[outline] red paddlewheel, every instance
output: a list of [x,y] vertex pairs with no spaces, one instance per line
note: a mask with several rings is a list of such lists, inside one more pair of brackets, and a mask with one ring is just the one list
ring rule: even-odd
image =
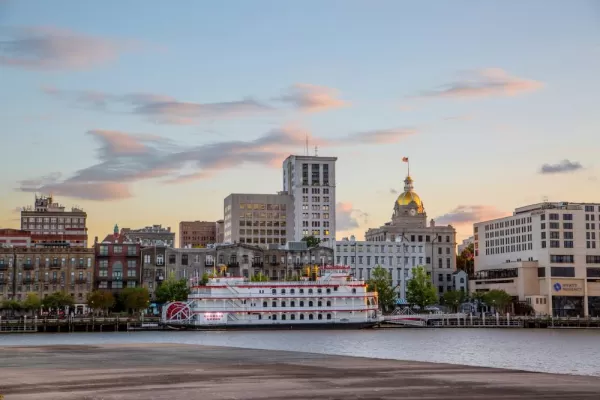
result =
[[166,320],[185,320],[189,319],[191,315],[191,311],[189,305],[183,302],[174,302],[169,305],[166,312]]

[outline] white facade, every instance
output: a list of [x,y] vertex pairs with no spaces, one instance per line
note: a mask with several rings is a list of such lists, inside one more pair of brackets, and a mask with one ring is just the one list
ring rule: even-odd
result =
[[224,201],[224,220],[223,224],[224,234],[223,242],[228,243],[241,243],[257,245],[265,247],[271,244],[285,244],[292,239],[293,231],[292,197],[286,194],[230,194]]
[[293,240],[300,241],[303,237],[314,236],[321,239],[321,243],[325,246],[332,247],[335,241],[336,233],[335,218],[336,208],[335,179],[335,169],[336,157],[303,156],[291,155],[283,163],[283,190],[292,196],[293,205],[292,209],[294,222]]
[[474,236],[472,236],[468,238],[463,240],[462,243],[457,246],[457,254],[461,255],[460,254],[471,244],[474,244]]
[[[512,279],[518,287],[527,288],[526,293],[522,291],[511,294],[523,301],[522,295],[546,297],[549,314],[552,309],[554,315],[588,315],[588,308],[600,311],[600,204],[558,202],[560,203],[543,203],[517,208],[512,216],[474,224],[475,270],[476,277],[469,290],[476,291],[490,290],[491,284],[506,283]],[[520,274],[521,269],[514,267],[515,263],[537,262],[537,276]],[[507,275],[503,278],[503,270],[514,270],[511,276]],[[528,281],[519,283],[515,281],[524,279]]]
[[[336,241],[334,257],[337,264],[350,266],[353,275],[359,279],[369,280],[373,269],[378,266],[385,268],[389,271],[392,277],[392,284],[395,286],[401,300],[406,298],[406,285],[412,276],[412,268],[419,266],[424,266],[428,272],[432,272],[426,265],[426,246],[424,242],[411,242],[404,238],[398,238],[396,242],[388,241],[360,241],[348,240]],[[448,285],[452,285],[452,271],[447,271],[447,279]]]

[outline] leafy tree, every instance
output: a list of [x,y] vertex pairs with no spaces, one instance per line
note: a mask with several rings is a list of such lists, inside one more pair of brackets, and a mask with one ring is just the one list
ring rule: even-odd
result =
[[206,285],[208,283],[209,279],[209,274],[206,272],[204,272],[202,276],[200,282],[199,280],[199,285]]
[[300,240],[307,242],[307,247],[310,248],[317,247],[320,243],[321,242],[320,238],[318,238],[314,236],[308,236],[304,237]]
[[174,274],[170,274],[170,275],[166,280],[162,282],[160,286],[156,289],[155,296],[157,302],[162,303],[177,301],[186,301],[188,296],[189,290],[185,279],[176,280]]
[[40,309],[42,305],[42,301],[36,293],[28,293],[22,305],[23,309],[34,312]]
[[455,291],[449,291],[444,294],[442,299],[444,304],[449,307],[457,313],[459,305],[465,301],[466,297],[465,293],[459,290],[459,291],[453,290]]
[[106,315],[109,309],[115,307],[115,299],[112,293],[107,291],[96,290],[89,293],[87,297],[87,303],[88,307],[95,311],[102,310]]
[[489,306],[493,306],[496,310],[502,313],[506,310],[507,306],[512,302],[512,298],[506,291],[502,290],[494,289],[484,293],[484,299],[485,303]]
[[388,270],[378,265],[371,272],[371,279],[369,279],[367,283],[368,287],[367,290],[371,292],[377,292],[378,296],[379,304],[384,312],[392,311],[396,307],[397,294],[392,286],[392,277]]
[[42,301],[42,306],[47,309],[63,310],[67,307],[72,307],[74,304],[74,300],[69,294],[65,292],[59,291],[60,292],[55,292],[45,297]]
[[470,277],[474,272],[474,245],[475,244],[471,243],[459,254],[456,257],[456,264],[458,270],[464,270]]
[[22,309],[22,305],[19,301],[15,300],[4,300],[2,303],[1,308],[4,310],[8,310],[12,316],[16,312],[14,311],[18,311]]
[[149,293],[147,289],[143,287],[134,287],[132,288],[126,288],[122,290],[119,296],[124,308],[130,312],[133,313],[141,309],[146,309],[149,304]]
[[406,294],[407,302],[414,305],[418,305],[423,311],[427,305],[431,305],[436,303],[438,299],[436,290],[427,274],[426,270],[423,266],[419,266],[412,269],[412,278],[407,283],[407,292]]
[[252,276],[250,280],[252,282],[266,282],[270,280],[268,276],[265,275],[261,272],[259,272],[259,273]]

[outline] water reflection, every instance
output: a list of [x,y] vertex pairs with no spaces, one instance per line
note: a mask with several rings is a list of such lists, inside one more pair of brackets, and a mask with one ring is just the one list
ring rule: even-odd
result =
[[40,334],[0,335],[0,345],[92,344],[143,343],[179,343],[309,352],[379,358],[461,364],[557,373],[600,376],[600,330],[590,330],[460,329],[387,329],[383,330],[329,331],[275,331],[253,332],[237,331],[199,332],[161,332]]

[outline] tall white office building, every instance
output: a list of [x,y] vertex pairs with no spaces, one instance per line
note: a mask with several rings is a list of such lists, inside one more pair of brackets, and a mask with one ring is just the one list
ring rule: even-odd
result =
[[293,240],[298,241],[307,236],[314,236],[320,239],[324,246],[333,247],[335,243],[336,228],[335,223],[336,207],[335,184],[335,164],[338,157],[303,156],[291,155],[283,163],[283,190],[293,197],[292,208],[294,223],[294,231]]

